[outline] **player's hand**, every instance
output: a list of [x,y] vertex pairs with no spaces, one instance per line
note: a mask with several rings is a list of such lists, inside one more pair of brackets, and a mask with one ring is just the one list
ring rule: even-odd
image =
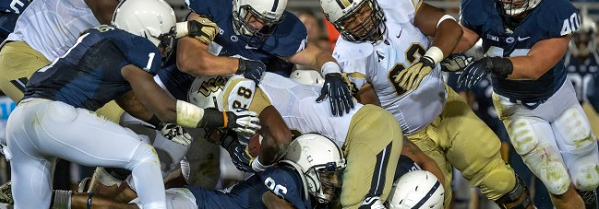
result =
[[413,63],[406,69],[399,72],[395,77],[395,82],[406,91],[410,91],[416,89],[425,76],[429,74],[433,69],[435,65],[433,59],[427,56],[422,56],[418,61]]
[[440,63],[442,71],[449,72],[457,72],[461,71],[467,66],[473,62],[473,57],[465,55],[464,53],[454,53],[456,54],[452,54],[446,58]]
[[187,22],[188,30],[188,36],[196,39],[206,44],[210,44],[214,39],[218,33],[219,31],[219,27],[213,22],[208,18],[204,17],[198,17],[197,19],[191,20]]
[[249,154],[249,150],[247,146],[245,145],[237,144],[230,154],[233,163],[236,167],[238,169],[245,172],[254,172],[252,165],[254,158]]
[[261,128],[260,123],[258,116],[255,112],[243,109],[239,109],[234,112],[231,111],[227,112],[227,117],[228,123],[226,128],[234,130],[235,132],[248,134],[250,135],[254,135],[256,131]]
[[243,74],[245,78],[251,79],[252,80],[257,84],[259,83],[266,69],[266,66],[261,61],[257,61],[249,60],[239,59],[238,69],[236,73],[237,74]]
[[464,87],[467,89],[469,89],[476,85],[479,81],[486,77],[489,71],[489,69],[485,60],[486,60],[484,57],[483,59],[476,61],[465,68],[459,76],[457,81],[458,83],[458,87]]
[[160,129],[161,134],[166,138],[170,140],[183,146],[189,146],[191,143],[192,138],[190,134],[182,127],[172,123],[164,123]]
[[328,96],[332,113],[335,116],[343,116],[343,112],[347,113],[355,107],[353,99],[349,89],[349,83],[347,77],[345,77],[340,73],[330,73],[325,76],[325,82],[321,90],[321,94],[316,100],[317,102],[321,102]]

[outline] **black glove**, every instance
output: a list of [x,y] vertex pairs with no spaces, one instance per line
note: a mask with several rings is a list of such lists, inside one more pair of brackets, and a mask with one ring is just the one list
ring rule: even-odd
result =
[[236,145],[234,144],[230,144],[229,147],[229,153],[233,163],[236,167],[238,169],[245,172],[249,172],[251,173],[255,172],[252,167],[253,160],[255,160],[249,153],[248,147],[245,145],[240,144],[238,141],[235,141]]
[[344,111],[347,113],[356,106],[354,104],[353,98],[350,92],[347,80],[341,73],[330,73],[325,76],[325,82],[320,95],[316,100],[318,103],[322,102],[328,95],[332,113],[335,116],[342,116]]
[[471,64],[473,61],[473,57],[465,55],[464,53],[454,53],[456,54],[452,54],[443,60],[440,63],[442,71],[449,72],[458,72],[464,70],[464,68]]
[[252,80],[257,84],[258,84],[262,77],[266,69],[266,68],[265,64],[260,61],[256,61],[250,60],[239,59],[238,69],[236,73],[237,74],[243,74],[245,78],[251,79]]
[[486,76],[489,72],[494,74],[501,78],[506,78],[512,73],[513,69],[513,65],[508,58],[498,57],[485,57],[467,66],[463,71],[458,78],[458,87],[464,86],[467,89],[469,89],[476,85],[480,80]]

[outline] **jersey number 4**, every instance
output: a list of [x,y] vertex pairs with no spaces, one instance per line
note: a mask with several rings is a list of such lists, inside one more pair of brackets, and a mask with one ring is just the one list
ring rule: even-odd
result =
[[[395,78],[399,73],[401,71],[405,69],[407,67],[401,62],[397,62],[389,72],[388,74],[388,78],[391,83],[395,89],[397,95],[399,96],[403,95],[406,91],[396,82],[395,83]],[[407,60],[409,64],[411,64],[419,58],[424,55],[426,51],[423,46],[419,43],[412,43],[412,44],[405,52],[406,57],[405,59]]]

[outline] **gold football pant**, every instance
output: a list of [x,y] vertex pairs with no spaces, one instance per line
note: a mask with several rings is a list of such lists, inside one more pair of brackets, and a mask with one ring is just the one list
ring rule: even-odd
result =
[[347,166],[343,175],[343,181],[340,202],[344,209],[357,209],[367,197],[379,197],[383,203],[390,193],[394,179],[393,179],[403,144],[403,138],[400,127],[393,115],[382,109],[373,105],[365,105],[353,116],[345,143],[343,147],[344,156],[346,156]]
[[[44,55],[29,46],[27,43],[19,41],[5,43],[0,52],[0,89],[14,101],[18,102],[23,98],[26,84],[30,77],[34,73],[39,69],[50,64],[50,61],[46,59]],[[113,100],[96,111],[100,115],[105,117],[109,120],[118,123],[123,112],[124,112]]]
[[465,101],[451,88],[446,87],[448,93],[447,102],[441,115],[426,128],[407,137],[419,147],[425,153],[436,161],[442,171],[445,178],[445,206],[450,203],[452,190],[450,186],[452,177],[452,166],[458,169],[468,181],[470,186],[478,186],[485,196],[492,200],[496,200],[509,192],[515,187],[516,179],[514,171],[500,156],[500,140],[488,126],[476,116]]

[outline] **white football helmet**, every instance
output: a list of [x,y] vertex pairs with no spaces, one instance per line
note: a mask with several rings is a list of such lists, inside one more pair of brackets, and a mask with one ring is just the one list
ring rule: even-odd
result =
[[443,208],[444,200],[444,188],[434,174],[428,171],[422,170],[415,170],[417,171],[412,171],[405,174],[394,183],[387,203],[389,209],[439,209]]
[[[249,44],[253,46],[259,46],[273,33],[277,26],[283,20],[285,10],[288,0],[233,0],[233,23],[235,32],[239,35],[245,35],[251,38],[244,40]],[[247,22],[249,13],[260,22],[265,25],[260,29],[257,29],[251,26],[251,24]]]
[[503,9],[506,15],[511,16],[517,16],[523,13],[536,7],[541,1],[542,0],[499,0],[503,7]]
[[176,22],[175,14],[172,8],[163,0],[122,0],[113,13],[112,21],[112,25],[136,35],[144,37],[150,40],[154,45],[159,46],[162,36],[166,34],[171,34]]
[[[342,173],[346,166],[345,158],[341,150],[333,141],[326,137],[316,134],[303,134],[292,141],[286,154],[282,161],[294,166],[297,170],[303,173],[302,178],[303,178],[304,186],[320,203],[327,203],[337,198],[340,191]],[[336,178],[336,182],[332,182],[329,178],[323,178],[323,176],[332,177]]]
[[[385,19],[383,11],[377,4],[376,0],[320,0],[320,6],[326,18],[340,33],[343,38],[352,42],[360,42],[369,41],[374,42],[382,39],[382,34],[385,34],[386,27],[384,23]],[[346,20],[358,21],[351,17],[358,13],[357,11],[361,10],[365,6],[369,6],[372,12],[367,16],[370,17],[352,28],[347,28],[343,25],[347,24]]]
[[305,85],[320,86],[321,88],[324,84],[324,80],[322,76],[317,71],[311,70],[301,70],[297,69],[292,72],[290,76],[290,79],[298,83]]
[[590,55],[590,53],[596,50],[596,43],[597,45],[596,39],[597,33],[596,24],[592,18],[587,15],[581,15],[581,27],[576,31],[572,37],[571,41],[569,43],[569,49],[572,54],[576,57],[586,57]]

